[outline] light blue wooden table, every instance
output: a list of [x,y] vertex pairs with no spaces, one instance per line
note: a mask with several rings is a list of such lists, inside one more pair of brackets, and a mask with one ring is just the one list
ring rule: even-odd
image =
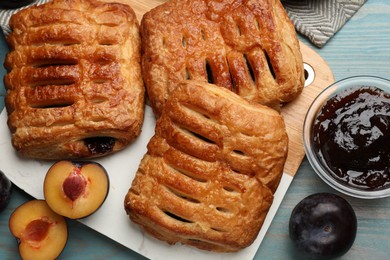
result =
[[[336,80],[357,75],[373,75],[390,79],[390,0],[369,0],[359,11],[325,47],[318,49],[300,36],[300,39],[320,54],[328,63],[334,74]],[[279,209],[268,232],[258,250],[255,259],[302,259],[294,249],[288,235],[288,221],[293,207],[303,198],[313,193],[320,192],[335,192],[320,180],[313,171],[307,160],[305,158]],[[390,198],[377,200],[361,200],[348,197],[341,195],[349,201],[355,210],[358,220],[358,230],[355,242],[351,250],[341,259],[366,260],[390,259]],[[75,221],[69,221],[69,238],[66,248],[58,259],[143,259],[139,255]],[[0,214],[0,259],[18,259],[17,243],[10,233],[8,227],[8,219],[13,210],[18,206],[32,197],[15,188],[11,201],[7,209]],[[6,47],[4,41],[0,40],[0,60],[3,60]],[[1,96],[0,109],[4,107],[3,97],[6,92],[1,84],[0,89]],[[1,77],[5,71],[1,67]]]

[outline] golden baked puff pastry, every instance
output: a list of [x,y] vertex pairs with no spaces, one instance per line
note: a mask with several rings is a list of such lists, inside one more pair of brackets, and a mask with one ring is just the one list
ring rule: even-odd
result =
[[164,104],[169,95],[178,83],[183,80],[200,80],[223,87],[233,91],[248,100],[278,108],[281,103],[289,102],[299,95],[304,85],[304,72],[301,52],[294,27],[279,0],[262,0],[254,1],[232,0],[227,1],[213,0],[171,0],[146,13],[141,22],[142,54],[142,66],[145,85],[154,111],[157,116],[161,113]]
[[188,81],[182,83],[172,92],[156,125],[155,134],[148,143],[147,152],[142,159],[134,180],[125,198],[125,209],[131,220],[143,227],[145,231],[162,240],[172,244],[179,242],[207,250],[226,252],[237,251],[248,246],[255,240],[273,200],[273,195],[280,181],[287,153],[288,139],[283,120],[278,112],[268,107],[254,103],[250,103],[231,91],[204,82]]
[[5,65],[8,70],[4,81],[8,91],[5,102],[8,113],[8,122],[12,135],[12,144],[22,156],[41,159],[90,158],[105,155],[122,149],[134,140],[140,133],[144,115],[144,91],[140,63],[140,46],[139,25],[133,10],[128,5],[109,3],[104,3],[92,0],[55,0],[46,4],[28,8],[11,17],[10,26],[12,30],[7,39],[11,50],[5,59]]

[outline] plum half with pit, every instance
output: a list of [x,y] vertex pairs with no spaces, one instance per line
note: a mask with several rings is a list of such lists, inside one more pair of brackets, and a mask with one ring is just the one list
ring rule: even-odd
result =
[[97,162],[87,161],[82,161],[78,162],[74,161],[63,160],[55,163],[50,167],[45,177],[44,184],[44,195],[45,199],[52,210],[61,215],[73,219],[78,219],[86,217],[95,212],[104,202],[108,194],[109,188],[109,178],[107,172],[103,166]]
[[0,212],[2,212],[7,206],[10,200],[11,195],[12,191],[12,183],[2,171],[0,171]]
[[353,246],[357,231],[357,221],[355,213],[352,207],[344,198],[332,193],[316,193],[305,198],[296,205],[292,212],[289,223],[289,234],[296,247],[307,256],[317,259],[322,259],[338,257],[343,255]]
[[65,247],[67,240],[68,233],[67,228],[67,224],[63,216],[61,216],[52,211],[44,200],[32,200],[23,204],[14,210],[9,219],[9,228],[13,236],[17,238],[19,245],[19,251],[21,258],[26,260],[31,259],[54,259],[58,257]]

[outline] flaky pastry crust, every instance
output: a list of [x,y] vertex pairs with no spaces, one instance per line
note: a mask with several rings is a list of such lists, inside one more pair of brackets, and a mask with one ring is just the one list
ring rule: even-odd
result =
[[193,81],[185,81],[174,90],[168,99],[164,109],[156,124],[155,133],[148,144],[148,149],[141,162],[135,178],[125,198],[125,209],[131,220],[138,224],[155,237],[171,244],[179,242],[207,250],[226,252],[237,251],[250,245],[255,240],[273,200],[273,195],[280,181],[287,154],[288,139],[283,120],[279,113],[268,107],[247,101],[230,91],[208,83]]
[[12,30],[7,39],[11,50],[4,61],[8,72],[4,80],[8,91],[5,102],[8,113],[8,124],[11,131],[13,145],[20,154],[26,157],[45,159],[86,158],[97,157],[121,150],[129,144],[140,134],[144,113],[144,89],[140,64],[140,44],[139,25],[134,12],[128,5],[112,3],[104,3],[92,0],[54,0],[46,4],[27,8],[11,17],[10,26]]
[[248,100],[278,108],[281,103],[289,102],[299,95],[304,85],[304,74],[302,58],[295,30],[279,0],[259,0],[255,1],[239,0],[220,1],[216,0],[171,0],[146,13],[141,22],[142,52],[142,64],[144,80],[153,109],[157,117],[161,113],[164,103],[178,83],[183,80],[199,80],[215,84],[233,91]]

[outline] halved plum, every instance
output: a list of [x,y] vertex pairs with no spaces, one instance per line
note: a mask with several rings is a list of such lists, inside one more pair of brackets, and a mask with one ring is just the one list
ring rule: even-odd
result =
[[79,219],[90,215],[96,211],[103,203],[108,195],[109,187],[109,178],[106,170],[101,164],[90,161],[75,162],[71,161],[63,160],[55,163],[51,166],[46,175],[44,182],[44,195],[45,199],[52,210],[61,215],[73,219]]
[[68,232],[67,231],[67,224],[64,218],[53,211],[50,208],[44,200],[31,200],[18,207],[11,215],[9,221],[9,228],[12,234],[18,239],[19,247],[19,252],[22,259],[54,259],[60,255],[66,245]]

